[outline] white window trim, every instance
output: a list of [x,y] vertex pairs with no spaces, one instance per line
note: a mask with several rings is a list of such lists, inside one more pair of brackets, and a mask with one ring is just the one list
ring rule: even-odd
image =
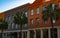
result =
[[18,24],[16,24],[15,28],[18,29]]
[[54,2],[52,5],[52,9],[54,10],[55,6]]
[[30,20],[30,24],[33,24],[34,20],[32,20],[34,19]]
[[32,8],[31,13],[32,16],[34,14],[34,10]]
[[45,7],[47,6],[43,6],[43,10],[47,10],[46,9]]
[[59,3],[59,9],[60,7],[60,1]]
[[55,21],[57,20],[53,19],[53,23],[57,22]]
[[40,22],[40,19],[36,19],[36,24],[39,24],[37,22],[41,23]]
[[28,12],[25,12],[26,17],[28,17]]
[[44,24],[48,23],[47,22],[47,20],[44,20]]
[[38,14],[40,13],[40,9],[38,7],[36,10],[37,15]]
[[45,0],[47,2],[51,0]]

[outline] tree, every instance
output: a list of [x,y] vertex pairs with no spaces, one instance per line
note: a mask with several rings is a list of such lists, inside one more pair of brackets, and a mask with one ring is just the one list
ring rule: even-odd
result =
[[[47,21],[49,17],[51,22],[52,28],[52,32],[54,32],[53,30],[54,28],[53,27],[53,23],[56,23],[52,20],[56,20],[56,21],[60,19],[60,9],[58,8],[57,7],[55,4],[51,4],[47,6],[46,6],[44,11],[43,9],[43,17],[42,15],[43,20],[46,20]],[[54,38],[54,34],[52,33],[52,38]]]
[[[27,23],[28,21],[26,20],[28,20],[25,14],[25,13],[20,12],[19,14],[19,12],[15,14],[17,15],[14,16],[14,23],[20,25],[20,29],[22,33],[22,25]],[[22,37],[22,34],[21,35]]]
[[2,30],[6,30],[8,28],[8,24],[5,20],[1,19],[0,20],[0,29]]

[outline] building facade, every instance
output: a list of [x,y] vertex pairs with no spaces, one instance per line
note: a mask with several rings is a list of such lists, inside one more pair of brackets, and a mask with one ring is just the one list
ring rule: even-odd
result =
[[[4,16],[6,22],[7,20],[8,23],[8,29],[3,31],[3,35],[2,33],[3,37],[4,38],[20,38],[20,33],[21,29],[20,31],[20,25],[16,24],[15,25],[13,21],[14,19],[14,15],[15,17],[16,13],[21,13],[21,12],[26,14],[26,17],[28,17],[28,7],[29,3],[23,5],[12,9],[4,12],[5,14],[5,18]],[[27,24],[26,23],[23,27],[22,25],[23,29],[23,30],[27,30],[28,26],[27,28]],[[26,33],[26,32],[25,31],[25,33]]]
[[3,19],[4,17],[4,13],[0,13],[0,19]]
[[[9,25],[7,30],[3,31],[3,35],[2,33],[3,38],[17,38],[21,38],[20,33],[21,30],[20,29],[19,25],[13,23],[13,20],[16,13],[22,11],[22,12],[27,14],[28,20],[28,25],[27,26],[23,26],[22,34],[22,38],[52,38],[52,34],[54,34],[54,38],[60,38],[60,20],[56,21],[57,20],[53,20],[54,24],[53,23],[54,28],[53,26],[54,30],[54,33],[52,33],[52,27],[50,19],[49,19],[46,21],[42,19],[43,14],[42,13],[43,10],[45,10],[45,6],[47,6],[51,4],[54,5],[54,4],[58,7],[60,7],[60,0],[36,0],[31,4],[26,4],[16,8],[3,12],[5,13],[5,19],[8,23]],[[11,35],[11,36],[10,37],[10,35]],[[14,37],[14,36],[15,36],[16,37]]]
[[[0,13],[0,19],[4,19],[4,15],[6,15],[4,13]],[[0,38],[2,38],[2,30],[0,28]]]
[[[29,5],[28,10],[28,25],[29,31],[30,35],[29,33],[29,38],[52,38],[52,25],[50,19],[49,19],[46,21],[42,19],[43,14],[42,13],[44,9],[45,11],[45,8],[43,7],[50,5],[50,4],[54,5],[54,4],[58,7],[60,7],[60,0],[36,0],[31,4]],[[60,20],[57,21],[55,20],[52,21],[56,23],[53,24],[54,27],[54,31],[53,35],[54,33],[54,38],[60,38],[60,32],[59,34],[60,30]]]

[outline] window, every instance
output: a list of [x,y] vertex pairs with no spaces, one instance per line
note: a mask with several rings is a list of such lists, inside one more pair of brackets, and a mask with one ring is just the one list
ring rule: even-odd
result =
[[46,0],[46,2],[50,1],[51,0]]
[[46,10],[46,6],[43,6],[43,11]]
[[14,23],[12,23],[12,30],[14,27]]
[[40,23],[40,19],[36,19],[36,24],[39,24]]
[[27,25],[26,23],[24,27],[27,27]]
[[8,29],[12,29],[10,28],[11,26],[11,24],[9,22],[8,27]]
[[25,13],[26,17],[28,17],[28,13],[26,11]]
[[14,20],[14,16],[11,17],[12,21]]
[[16,29],[18,29],[18,24],[16,24]]
[[55,5],[55,4],[52,4],[52,8],[54,11]]
[[33,24],[33,20],[30,20],[30,24]]
[[52,19],[52,22],[55,23],[57,21],[54,19]]
[[7,16],[5,20],[7,21],[8,20]]
[[36,10],[37,15],[38,14],[39,14],[40,11],[38,7]]
[[11,21],[11,17],[7,17],[9,18],[9,21]]
[[31,10],[31,15],[33,15],[34,14],[34,10]]
[[26,29],[28,28],[27,25],[28,24],[24,24],[23,28]]
[[44,20],[44,24],[48,23],[47,22],[47,20]]
[[10,24],[8,24],[8,29],[10,29]]
[[59,9],[60,7],[60,1],[59,3]]

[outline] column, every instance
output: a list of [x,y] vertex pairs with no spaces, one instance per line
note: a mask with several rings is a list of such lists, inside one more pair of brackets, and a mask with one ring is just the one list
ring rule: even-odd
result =
[[19,38],[19,32],[17,32],[17,38]]
[[48,30],[48,37],[51,38],[51,36],[50,27]]
[[30,33],[28,29],[27,34],[27,38],[30,38]]
[[23,38],[24,34],[23,36],[24,32],[22,32],[22,38]]
[[35,32],[34,37],[35,38],[36,38],[36,30],[34,30],[34,34]]
[[5,33],[4,37],[5,36],[4,38],[6,38],[6,33]]
[[10,38],[10,32],[7,34],[9,35],[8,38]]
[[60,29],[58,27],[57,29],[57,33],[58,33],[57,37],[60,38]]
[[4,38],[4,33],[2,33],[2,38]]
[[6,38],[7,38],[7,32],[6,34]]
[[41,38],[43,38],[43,29],[39,29],[41,30]]

